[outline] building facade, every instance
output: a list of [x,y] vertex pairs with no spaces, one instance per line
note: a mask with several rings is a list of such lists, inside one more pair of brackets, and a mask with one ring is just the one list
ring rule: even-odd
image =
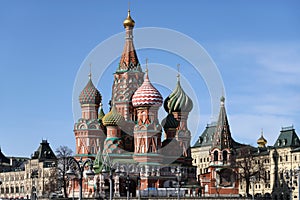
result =
[[[148,74],[148,66],[144,72],[141,67],[133,41],[133,31],[135,24],[128,10],[128,15],[123,23],[125,30],[125,43],[119,64],[113,76],[112,93],[109,112],[105,114],[102,108],[101,95],[93,83],[90,74],[88,82],[82,91],[79,98],[82,112],[82,117],[75,123],[74,130],[76,142],[76,153],[75,157],[84,159],[95,157],[94,167],[97,173],[94,183],[98,186],[95,195],[106,193],[109,187],[109,176],[102,174],[103,170],[113,171],[113,190],[114,196],[125,196],[129,192],[133,197],[144,191],[165,189],[171,187],[193,187],[194,192],[197,186],[196,181],[196,169],[192,164],[190,146],[191,134],[188,128],[188,116],[193,107],[193,102],[181,87],[179,74],[174,84],[175,90],[164,100],[159,91],[154,87]],[[160,122],[158,118],[158,110],[163,106],[166,112],[166,117]],[[121,170],[123,175],[114,172]],[[161,139],[164,133],[164,140]]]
[[239,182],[237,178],[238,173],[238,169],[236,166],[236,150],[245,145],[243,145],[237,142],[232,138],[228,120],[225,107],[225,98],[221,96],[220,103],[220,110],[219,114],[218,121],[207,125],[205,130],[194,145],[191,150],[192,153],[193,163],[197,168],[197,176],[199,181],[202,188],[202,195],[207,196],[239,196]]
[[[299,193],[300,167],[300,156],[299,152],[300,148],[300,144],[299,139],[293,126],[288,127],[282,127],[278,137],[274,145],[272,146],[266,146],[267,141],[262,135],[257,142],[259,146],[253,149],[255,150],[252,154],[254,159],[253,160],[254,164],[253,167],[264,166],[259,169],[262,174],[254,175],[250,185],[250,195],[269,197],[273,199],[299,199]],[[240,194],[245,195],[245,187],[246,185],[245,180],[241,180],[240,189]]]
[[32,154],[31,158],[15,158],[13,157],[4,159],[11,162],[1,166],[0,181],[1,181],[0,190],[0,198],[14,198],[34,199],[38,197],[48,197],[51,192],[55,192],[57,188],[56,185],[56,157],[53,152],[47,141],[43,140],[37,150]]
[[207,125],[204,131],[191,149],[193,161],[193,165],[197,167],[197,177],[202,187],[202,195],[207,196],[230,196],[238,194],[242,196],[253,195],[256,197],[263,197],[271,199],[299,199],[299,191],[298,187],[300,178],[300,146],[299,139],[293,126],[289,127],[283,127],[274,145],[267,147],[267,141],[263,136],[263,132],[257,141],[258,147],[237,143],[231,136],[229,126],[225,110],[224,103],[221,98],[221,106],[218,121]]

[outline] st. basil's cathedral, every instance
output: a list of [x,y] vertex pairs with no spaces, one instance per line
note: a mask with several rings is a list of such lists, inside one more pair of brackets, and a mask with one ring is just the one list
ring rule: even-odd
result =
[[[89,158],[95,159],[94,164],[94,168],[99,175],[97,177],[98,192],[104,192],[104,188],[109,185],[107,180],[109,177],[102,176],[100,172],[109,166],[114,169],[113,186],[114,196],[125,196],[128,188],[132,196],[137,196],[136,192],[140,190],[149,190],[149,188],[163,188],[174,187],[178,183],[186,186],[197,185],[196,178],[196,169],[192,164],[190,145],[191,139],[191,133],[188,128],[187,123],[189,114],[193,107],[193,103],[189,96],[185,93],[180,83],[180,76],[177,77],[177,83],[173,83],[175,88],[171,94],[164,100],[161,94],[153,85],[148,74],[148,67],[143,73],[133,42],[133,30],[135,23],[130,14],[130,10],[128,10],[128,15],[123,24],[126,32],[124,48],[117,68],[114,75],[110,105],[110,111],[105,115],[102,106],[102,96],[93,83],[90,74],[88,82],[80,94],[79,98],[82,114],[81,118],[75,123],[74,128],[76,143],[76,148],[75,157],[84,159]],[[158,111],[163,104],[167,116],[160,123],[158,117]],[[117,172],[121,169],[127,173],[127,176],[120,176]],[[162,142],[162,134],[164,130],[164,139]]]

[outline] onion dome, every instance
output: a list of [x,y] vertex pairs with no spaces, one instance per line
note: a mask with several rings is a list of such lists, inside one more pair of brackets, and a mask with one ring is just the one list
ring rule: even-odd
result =
[[265,147],[266,143],[267,145],[267,140],[263,137],[263,133],[262,131],[261,136],[257,141],[258,146],[261,147]]
[[163,125],[164,129],[177,128],[179,124],[179,121],[174,118],[173,114],[168,114],[167,117],[162,120],[161,124]]
[[128,10],[128,15],[126,19],[125,19],[123,23],[125,29],[127,27],[132,27],[133,28],[135,24],[135,21],[131,18],[130,14],[130,10]]
[[102,98],[100,93],[96,88],[92,82],[91,78],[89,78],[89,80],[87,84],[80,94],[79,98],[80,104],[94,104],[99,105],[101,102]]
[[113,106],[110,112],[105,115],[102,119],[102,122],[104,126],[116,126],[121,125],[119,124],[125,120],[123,116],[119,114],[114,106]]
[[146,70],[146,73],[145,78],[143,83],[135,92],[132,98],[132,103],[134,107],[145,106],[153,106],[160,107],[162,104],[163,100],[162,96],[158,90],[153,86],[149,80],[148,76],[148,72]]
[[165,99],[164,104],[164,108],[168,113],[177,112],[189,112],[191,111],[193,107],[193,103],[189,96],[187,95],[186,94],[182,88],[179,80],[178,79],[177,85],[174,91]]

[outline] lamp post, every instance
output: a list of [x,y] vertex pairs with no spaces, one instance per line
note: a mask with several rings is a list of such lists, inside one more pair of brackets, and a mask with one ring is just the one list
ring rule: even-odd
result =
[[141,198],[140,190],[141,180],[140,171],[137,178],[138,190],[138,199],[140,200]]
[[174,167],[173,169],[172,167],[171,172],[176,174],[177,180],[178,181],[177,186],[178,193],[177,194],[177,199],[179,200],[180,198],[180,184],[182,173],[181,172],[181,168],[179,167],[178,166],[176,172]]
[[79,190],[79,200],[82,200],[82,186],[83,176],[84,170],[87,164],[89,163],[89,169],[85,172],[86,176],[94,176],[94,172],[92,171],[93,167],[93,164],[91,159],[89,157],[87,160],[83,161],[81,159],[78,161],[74,158],[73,157],[69,157],[69,161],[70,165],[69,166],[73,163],[76,167],[75,169],[79,171],[78,172],[77,174],[76,173],[73,168],[70,167],[68,171],[66,172],[67,176],[71,178],[75,178],[76,176],[76,174],[78,176]]
[[129,191],[130,185],[130,180],[129,175],[127,172],[126,180],[126,184],[127,196],[127,200],[129,200],[129,196],[130,190]]
[[109,169],[109,185],[110,183],[109,190],[109,199],[112,200],[113,193],[112,189],[113,187],[112,183],[113,179],[112,171],[113,169],[113,165],[114,165],[111,159],[110,158],[108,153],[104,155],[102,155],[102,160],[103,168],[101,173],[107,173]]

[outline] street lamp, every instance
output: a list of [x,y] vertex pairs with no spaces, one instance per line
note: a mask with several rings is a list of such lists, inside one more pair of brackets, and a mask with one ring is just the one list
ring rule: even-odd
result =
[[126,186],[127,196],[127,200],[129,200],[129,196],[130,190],[129,191],[130,187],[130,181],[129,174],[127,174],[126,179]]
[[78,175],[79,189],[79,200],[82,200],[82,187],[83,175],[85,167],[89,162],[89,168],[85,173],[85,174],[87,177],[91,177],[94,176],[94,172],[92,171],[93,167],[93,164],[91,159],[89,157],[87,160],[83,161],[81,159],[78,161],[74,158],[73,157],[69,157],[69,163],[72,164],[72,163],[75,164],[76,168],[77,171],[78,169],[78,174],[77,174],[76,173],[73,168],[70,167],[68,171],[66,173],[69,178],[74,178]]
[[141,180],[140,171],[137,178],[138,190],[138,199],[140,200],[141,198],[140,185],[141,187]]
[[102,165],[104,166],[101,173],[107,173],[109,169],[109,185],[110,183],[109,191],[110,189],[109,194],[109,199],[112,200],[113,193],[112,188],[113,188],[112,184],[113,178],[112,172],[113,166],[114,165],[112,160],[110,158],[108,153],[104,155],[102,155]]
[[180,184],[182,173],[181,172],[181,168],[179,167],[178,166],[176,172],[174,167],[173,169],[172,167],[171,172],[176,174],[177,179],[178,183],[177,184],[177,188],[178,192],[177,197],[178,200],[180,199]]

